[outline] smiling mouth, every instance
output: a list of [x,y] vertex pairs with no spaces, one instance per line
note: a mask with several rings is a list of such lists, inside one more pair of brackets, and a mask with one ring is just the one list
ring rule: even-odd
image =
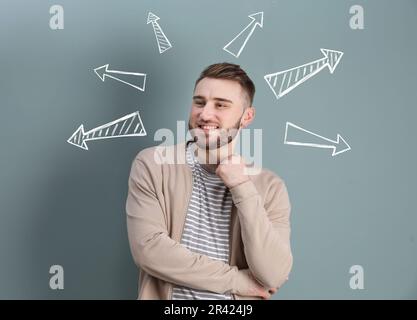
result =
[[218,130],[219,128],[219,126],[209,125],[199,125],[198,128],[199,128],[205,131],[205,132],[209,132],[214,130]]

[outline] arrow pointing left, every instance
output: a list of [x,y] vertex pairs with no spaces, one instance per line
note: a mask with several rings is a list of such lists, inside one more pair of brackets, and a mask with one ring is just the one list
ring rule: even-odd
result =
[[141,91],[145,90],[146,76],[147,75],[143,73],[129,72],[114,70],[108,70],[109,64],[107,64],[96,68],[95,67],[94,71],[99,78],[104,82],[107,77],[123,83]]
[[82,123],[80,126],[71,136],[67,141],[69,143],[83,149],[88,150],[87,146],[86,141],[95,140],[114,138],[122,137],[137,136],[146,136],[146,132],[142,122],[138,111],[108,123],[85,132]]

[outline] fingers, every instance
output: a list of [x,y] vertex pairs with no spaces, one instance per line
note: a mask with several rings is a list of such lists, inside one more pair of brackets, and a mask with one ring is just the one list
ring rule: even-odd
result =
[[227,157],[230,158],[233,154],[233,148],[234,150],[233,145],[233,141],[231,140],[228,144],[228,150]]
[[263,298],[264,299],[270,299],[272,295],[276,293],[277,292],[277,288],[271,288],[268,290],[267,290],[262,287],[260,287],[259,290],[259,296]]
[[263,299],[269,299],[271,295],[268,291],[268,290],[261,286],[258,286],[256,287],[257,295]]
[[263,289],[263,294],[261,295],[262,299],[268,299],[272,296],[271,295],[268,291],[264,290]]
[[270,299],[272,295],[276,293],[278,289],[279,288],[269,288],[269,289],[264,287],[258,282],[254,276],[249,270],[250,269],[242,269],[244,270],[240,270],[250,282],[249,286],[245,292],[240,292],[240,294],[249,296],[259,297],[262,299]]

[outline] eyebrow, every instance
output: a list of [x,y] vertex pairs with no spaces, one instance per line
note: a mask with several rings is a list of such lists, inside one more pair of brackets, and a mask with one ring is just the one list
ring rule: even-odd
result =
[[[218,101],[228,102],[233,104],[234,103],[230,100],[224,98],[216,97],[212,99]],[[196,95],[198,96],[193,96],[193,100],[200,99],[206,100],[207,99],[203,96],[202,96]]]

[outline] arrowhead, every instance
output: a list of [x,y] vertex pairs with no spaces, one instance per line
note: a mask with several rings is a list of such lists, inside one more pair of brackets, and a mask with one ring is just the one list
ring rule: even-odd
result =
[[160,19],[160,18],[151,12],[149,12],[148,15],[147,24],[152,23],[150,22],[154,22]]
[[84,134],[85,136],[83,125],[80,125],[80,126],[71,136],[67,141],[67,142],[83,149],[88,150],[88,148],[84,140]]
[[94,71],[99,78],[104,82],[105,80],[105,76],[107,72],[109,64],[108,64],[101,66],[94,69]]
[[248,16],[250,18],[254,20],[255,22],[255,24],[259,25],[262,29],[263,25],[263,12],[257,12],[259,13],[255,13]]
[[332,73],[333,73],[336,67],[340,61],[344,53],[340,51],[333,50],[327,49],[322,49],[324,48],[320,49],[327,59],[326,63],[329,68],[331,74]]
[[334,146],[332,156],[334,156],[344,152],[347,151],[351,150],[351,148],[349,145],[343,138],[339,133],[337,136],[337,144]]

